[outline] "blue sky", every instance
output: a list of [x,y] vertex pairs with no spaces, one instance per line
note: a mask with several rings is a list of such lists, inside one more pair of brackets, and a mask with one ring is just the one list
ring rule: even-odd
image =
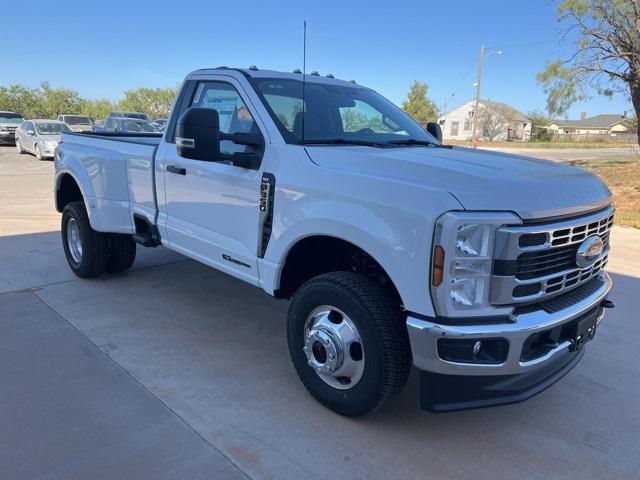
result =
[[[11,8],[1,23],[4,55],[0,70],[0,85],[19,83],[35,86],[46,79],[54,86],[72,87],[84,96],[117,99],[125,90],[141,86],[159,87],[177,84],[191,70],[219,65],[246,66],[288,70],[302,66],[302,20],[308,20],[307,68],[372,87],[398,104],[402,101],[412,81],[416,79],[428,83],[430,96],[441,106],[446,98],[452,107],[473,98],[478,55],[480,44],[502,49],[504,54],[489,56],[485,64],[482,97],[509,103],[524,112],[545,107],[545,96],[534,78],[548,60],[562,54],[565,48],[557,42],[561,27],[556,20],[553,2],[546,0],[528,2],[496,1],[431,2],[427,1],[274,1],[195,1],[149,2],[140,0],[66,1],[33,0],[17,8]],[[582,110],[590,114],[631,112],[630,101],[620,96],[610,99],[595,96],[592,100],[575,105],[568,114],[576,118]]]

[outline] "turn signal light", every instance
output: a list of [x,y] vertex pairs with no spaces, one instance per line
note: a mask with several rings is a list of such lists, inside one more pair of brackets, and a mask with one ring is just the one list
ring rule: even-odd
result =
[[442,283],[443,279],[444,257],[444,249],[440,246],[436,246],[434,249],[433,261],[432,276],[432,285],[437,287]]

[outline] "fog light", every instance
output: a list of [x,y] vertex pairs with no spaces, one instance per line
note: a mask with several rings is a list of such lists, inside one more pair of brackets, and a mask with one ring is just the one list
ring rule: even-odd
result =
[[502,338],[483,338],[482,340],[472,339],[439,338],[437,344],[438,354],[443,360],[458,363],[481,364],[500,364],[506,361],[508,350],[508,343],[506,339]]

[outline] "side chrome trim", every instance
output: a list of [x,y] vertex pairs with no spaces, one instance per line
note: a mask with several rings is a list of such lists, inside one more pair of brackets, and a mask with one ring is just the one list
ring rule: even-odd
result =
[[195,148],[195,140],[193,139],[186,138],[180,137],[176,137],[175,140],[176,145],[185,148]]
[[[606,298],[613,284],[608,274],[602,271],[603,285],[591,295],[568,308],[552,313],[547,313],[543,309],[517,315],[514,323],[475,325],[444,325],[413,317],[407,317],[407,324],[414,364],[418,369],[436,373],[455,375],[505,375],[522,373],[539,366],[562,354],[568,353],[569,342],[564,342],[542,357],[526,362],[521,362],[520,358],[524,342],[533,333],[560,325],[577,317],[598,305]],[[437,349],[437,340],[443,337],[460,339],[505,338],[509,343],[509,350],[506,361],[501,364],[470,364],[445,361],[439,357]]]

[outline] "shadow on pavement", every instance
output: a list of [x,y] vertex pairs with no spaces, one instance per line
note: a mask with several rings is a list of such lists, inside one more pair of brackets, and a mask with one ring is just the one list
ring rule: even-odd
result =
[[[504,478],[633,478],[640,464],[636,433],[640,428],[640,413],[636,405],[640,394],[640,374],[635,352],[640,338],[635,301],[640,288],[640,278],[612,273],[615,284],[611,297],[617,305],[607,316],[594,341],[589,344],[583,361],[557,385],[523,404],[482,410],[436,415],[419,411],[417,378],[414,374],[401,397],[381,412],[363,419],[348,419],[336,415],[317,404],[302,387],[289,360],[285,337],[287,301],[273,299],[254,287],[165,250],[140,249],[139,267],[125,274],[87,281],[70,278],[56,231],[47,233],[0,238],[0,261],[3,266],[3,286],[41,287],[34,293],[187,422],[196,431],[251,476],[283,478],[345,477],[360,478],[477,478],[490,474]],[[23,328],[36,334],[47,325],[32,321]],[[17,274],[24,262],[31,264],[25,275]],[[27,366],[31,358],[23,351],[19,361]],[[4,384],[11,389],[17,375]],[[47,429],[46,421],[32,428]],[[104,400],[120,403],[116,397]]]

